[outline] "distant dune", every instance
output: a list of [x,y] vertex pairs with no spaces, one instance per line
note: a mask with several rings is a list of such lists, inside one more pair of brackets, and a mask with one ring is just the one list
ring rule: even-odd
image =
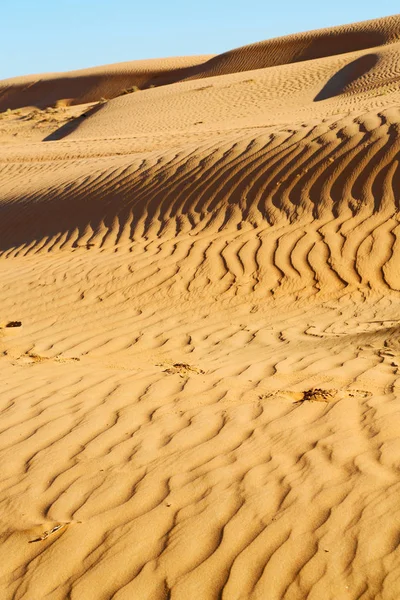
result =
[[2,599],[165,600],[209,599],[230,600],[397,600],[400,596],[400,557],[398,544],[400,425],[399,393],[400,345],[400,15],[269,40],[217,55],[128,62],[72,72],[21,77],[0,81],[0,362],[2,381],[0,396],[0,543]]
[[161,59],[139,60],[80,70],[65,73],[45,74],[17,77],[0,81],[0,110],[13,109],[29,106],[44,108],[59,103],[65,105],[74,105],[98,101],[104,98],[109,99],[119,95],[134,87],[146,88],[155,85],[160,81],[167,83],[175,82],[191,72],[190,68],[207,60],[207,56],[192,56]]

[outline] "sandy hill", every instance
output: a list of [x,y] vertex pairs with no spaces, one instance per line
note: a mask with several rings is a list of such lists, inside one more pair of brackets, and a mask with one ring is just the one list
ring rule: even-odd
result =
[[160,59],[138,60],[79,70],[66,73],[53,73],[24,76],[12,78],[0,81],[0,110],[15,109],[27,106],[34,106],[43,108],[57,104],[65,106],[94,102],[103,98],[109,99],[137,88],[146,88],[158,85],[160,81],[167,83],[175,82],[190,72],[190,68],[207,60],[208,56],[191,56]]
[[3,599],[184,600],[188,599],[253,600],[396,600],[400,595],[400,557],[398,544],[400,427],[399,386],[400,232],[400,15],[262,42],[219,55],[126,63],[70,73],[19,78],[0,82],[0,367],[0,482],[1,587]]

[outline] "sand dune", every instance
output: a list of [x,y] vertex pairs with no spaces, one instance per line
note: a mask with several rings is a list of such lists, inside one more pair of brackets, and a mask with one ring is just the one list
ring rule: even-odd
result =
[[113,98],[120,95],[133,87],[143,89],[175,83],[182,81],[255,70],[313,60],[345,55],[359,51],[370,51],[400,42],[398,15],[370,21],[297,34],[260,42],[229,51],[220,55],[214,56],[209,55],[133,61],[63,73],[22,76],[0,81],[0,110],[15,109],[26,106],[49,107],[59,102],[65,105],[73,105]]
[[[397,389],[399,385],[400,199],[400,20],[399,16],[263,42],[217,56],[130,63],[67,74],[0,82],[1,108],[20,108],[0,113],[0,362],[2,377],[0,400],[0,517],[1,597],[7,600],[149,599],[296,600],[398,599],[400,592],[400,558],[398,541],[400,424]],[[118,96],[120,85],[149,85],[157,86],[100,102],[100,93]],[[73,92],[70,107],[61,105],[68,85]]]
[[7,79],[0,82],[0,110],[15,109],[27,106],[35,106],[43,108],[59,103],[63,105],[73,105],[97,101],[103,98],[110,99],[123,93],[135,86],[140,88],[153,86],[161,79],[167,83],[176,81],[187,74],[192,66],[205,61],[209,56],[192,56],[161,59],[139,60],[80,70],[64,73],[32,75]]
[[[398,16],[393,16],[359,23],[307,32],[264,41],[230,51],[212,58],[203,65],[208,74],[217,75],[276,66],[286,64],[312,60],[380,47],[399,41],[399,31]],[[200,65],[193,69],[197,71],[202,68]]]

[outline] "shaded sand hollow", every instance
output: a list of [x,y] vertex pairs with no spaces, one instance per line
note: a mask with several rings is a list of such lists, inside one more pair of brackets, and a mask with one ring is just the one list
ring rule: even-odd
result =
[[266,41],[220,55],[134,62],[63,74],[23,77],[0,82],[0,600],[356,600],[400,599],[400,15],[384,19]]

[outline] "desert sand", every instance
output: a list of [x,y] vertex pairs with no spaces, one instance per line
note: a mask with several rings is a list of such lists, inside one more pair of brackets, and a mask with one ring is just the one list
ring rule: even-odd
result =
[[1,600],[365,600],[400,599],[400,15],[261,42],[219,55],[131,62],[74,72],[21,77],[0,82],[0,590]]

